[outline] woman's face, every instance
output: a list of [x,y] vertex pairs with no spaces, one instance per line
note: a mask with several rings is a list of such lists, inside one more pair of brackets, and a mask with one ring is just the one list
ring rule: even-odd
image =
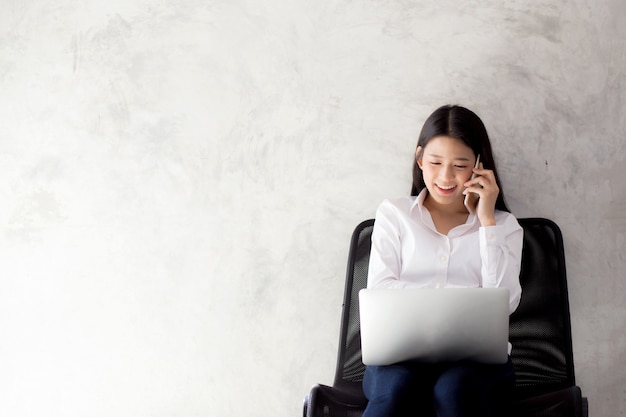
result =
[[424,182],[429,192],[429,197],[433,198],[440,205],[458,204],[463,205],[463,192],[465,188],[463,184],[470,179],[475,161],[475,156],[471,148],[458,139],[445,136],[439,136],[431,139],[423,149],[419,147],[416,154],[418,165],[422,171]]

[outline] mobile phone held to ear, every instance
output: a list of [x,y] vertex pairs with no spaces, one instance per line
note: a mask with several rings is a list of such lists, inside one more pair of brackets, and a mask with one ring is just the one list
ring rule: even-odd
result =
[[[464,204],[470,213],[474,213],[478,202],[479,197],[478,193],[470,192],[464,197]],[[479,168],[480,160],[480,155],[478,155],[476,161],[474,168],[477,169]],[[477,174],[472,173],[470,180],[471,180],[477,177]]]

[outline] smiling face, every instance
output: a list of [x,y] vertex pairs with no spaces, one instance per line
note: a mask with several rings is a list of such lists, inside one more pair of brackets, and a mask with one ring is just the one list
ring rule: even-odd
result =
[[423,149],[418,149],[417,160],[419,168],[422,170],[424,182],[429,193],[428,199],[432,199],[431,203],[455,209],[463,210],[463,192],[465,188],[463,184],[469,180],[471,176],[476,157],[471,148],[458,139],[445,136],[439,136],[431,139]]

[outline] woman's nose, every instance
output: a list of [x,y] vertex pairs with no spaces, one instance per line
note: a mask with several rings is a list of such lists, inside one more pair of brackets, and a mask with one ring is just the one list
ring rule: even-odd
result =
[[444,178],[449,179],[454,178],[454,167],[450,166],[446,166],[448,167],[444,167],[443,172]]

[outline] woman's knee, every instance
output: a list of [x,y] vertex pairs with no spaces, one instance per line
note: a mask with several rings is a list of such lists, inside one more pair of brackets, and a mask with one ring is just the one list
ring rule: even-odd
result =
[[435,401],[439,403],[447,403],[454,402],[477,395],[479,391],[480,383],[475,373],[470,367],[464,366],[457,366],[444,371],[435,383],[433,392]]
[[410,415],[410,411],[416,406],[416,401],[415,397],[416,393],[415,386],[415,374],[410,368],[400,365],[390,365],[392,366],[370,367],[366,368],[363,384],[365,394],[368,399],[368,405],[363,416],[365,417],[394,416],[401,416]]
[[477,415],[492,415],[498,395],[494,395],[496,391],[508,382],[505,375],[500,375],[500,369],[494,372],[495,368],[484,368],[479,365],[467,364],[453,367],[443,372],[435,384],[433,392],[435,405],[440,415],[466,415],[470,416]]
[[392,365],[388,366],[368,366],[365,372],[363,384],[365,395],[370,400],[375,397],[385,397],[390,396],[396,398],[403,396],[409,391],[413,381],[413,372],[407,367],[400,365]]

